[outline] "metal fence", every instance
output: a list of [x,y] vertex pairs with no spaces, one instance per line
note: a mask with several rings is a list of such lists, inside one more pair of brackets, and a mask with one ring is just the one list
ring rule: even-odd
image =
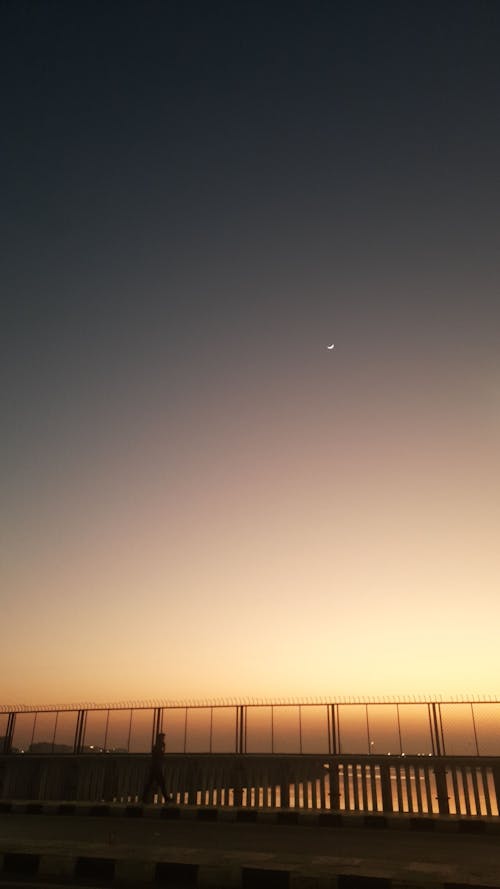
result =
[[153,737],[158,730],[166,732],[166,752],[170,754],[317,754],[342,755],[491,756],[500,756],[500,700],[472,700],[392,699],[378,700],[344,699],[335,701],[308,702],[246,703],[231,702],[173,703],[153,702],[110,705],[76,705],[68,707],[0,707],[0,753],[23,754],[144,753],[150,750]]
[[[454,757],[388,756],[372,754],[331,756],[280,754],[269,755],[205,754],[170,754],[165,757],[166,791],[176,806],[217,807],[233,809],[269,809],[428,815],[498,816],[500,793],[500,759],[495,757]],[[29,811],[42,812],[40,803],[54,801],[65,804],[64,811],[75,811],[68,803],[90,803],[90,815],[94,812],[92,804],[141,804],[150,765],[148,754],[110,754],[105,756],[32,754],[26,756],[0,756],[0,799],[9,805],[16,801],[30,801]],[[162,803],[162,796],[150,795],[149,802]]]

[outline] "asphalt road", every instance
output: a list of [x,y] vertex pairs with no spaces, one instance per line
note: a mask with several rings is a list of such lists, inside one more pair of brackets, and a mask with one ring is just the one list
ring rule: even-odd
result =
[[253,867],[281,867],[305,873],[357,873],[408,879],[473,882],[500,887],[500,839],[498,835],[473,835],[453,833],[424,833],[402,830],[380,830],[268,824],[219,823],[114,817],[103,818],[80,816],[0,814],[0,852],[18,851],[44,854],[90,856],[123,859],[188,862],[209,865],[230,864]]

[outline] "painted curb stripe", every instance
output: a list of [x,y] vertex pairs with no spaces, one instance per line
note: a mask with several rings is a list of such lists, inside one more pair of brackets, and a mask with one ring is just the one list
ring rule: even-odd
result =
[[[398,878],[379,877],[359,874],[337,874],[310,876],[284,869],[243,866],[213,866],[182,862],[155,862],[80,856],[39,855],[27,853],[2,853],[0,857],[0,873],[3,878],[21,879],[41,877],[45,879],[63,877],[67,880],[122,886],[140,879],[141,883],[156,886],[168,886],[175,885],[193,889],[204,889],[207,885],[234,887],[238,889],[291,889],[302,885],[317,889],[328,886],[332,889],[394,889],[423,887],[427,884],[418,878],[402,881]],[[433,889],[499,889],[489,884],[432,881]]]
[[3,856],[3,872],[10,875],[37,875],[39,870],[41,855],[29,853],[7,852]]
[[233,808],[168,806],[143,806],[139,804],[108,804],[51,803],[4,801],[0,803],[0,814],[81,816],[92,817],[156,818],[171,820],[223,821],[227,822],[311,826],[338,828],[356,828],[394,830],[407,830],[419,832],[443,832],[471,834],[500,833],[500,819],[493,818],[488,821],[476,816],[464,817],[458,816],[440,817],[416,816],[405,813],[400,816],[380,813],[354,813],[265,810]]

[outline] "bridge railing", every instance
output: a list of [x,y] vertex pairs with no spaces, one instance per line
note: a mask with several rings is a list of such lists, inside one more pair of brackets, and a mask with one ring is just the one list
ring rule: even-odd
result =
[[[273,808],[296,811],[351,812],[370,814],[390,813],[423,815],[444,814],[498,816],[500,801],[500,757],[482,757],[335,755],[170,754],[165,756],[165,775],[167,791],[177,805],[212,806],[251,810]],[[0,798],[4,800],[57,801],[69,804],[73,802],[135,804],[141,801],[150,763],[149,757],[141,754],[73,755],[27,754],[23,756],[0,756]],[[150,800],[161,805],[162,799],[156,796]]]
[[157,703],[105,706],[90,705],[59,708],[0,708],[0,753],[60,753],[105,752],[144,753],[150,750],[153,737],[158,730],[166,731],[166,752],[174,754],[216,753],[283,754],[375,754],[500,756],[500,700],[364,700],[346,699],[331,702],[238,703],[234,702],[156,705]]

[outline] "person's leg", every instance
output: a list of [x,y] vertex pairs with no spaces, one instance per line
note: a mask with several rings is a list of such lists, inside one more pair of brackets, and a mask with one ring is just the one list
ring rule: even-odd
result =
[[159,785],[163,794],[165,802],[166,803],[170,802],[170,797],[168,792],[166,788],[166,784],[164,775],[162,771],[160,771],[159,779]]
[[159,764],[154,770],[154,782],[158,787],[161,791],[166,802],[168,800],[168,793],[166,789],[166,786],[162,767]]
[[148,801],[148,795],[154,783],[154,774],[152,770],[150,770],[144,788],[142,796],[142,802],[145,803]]

